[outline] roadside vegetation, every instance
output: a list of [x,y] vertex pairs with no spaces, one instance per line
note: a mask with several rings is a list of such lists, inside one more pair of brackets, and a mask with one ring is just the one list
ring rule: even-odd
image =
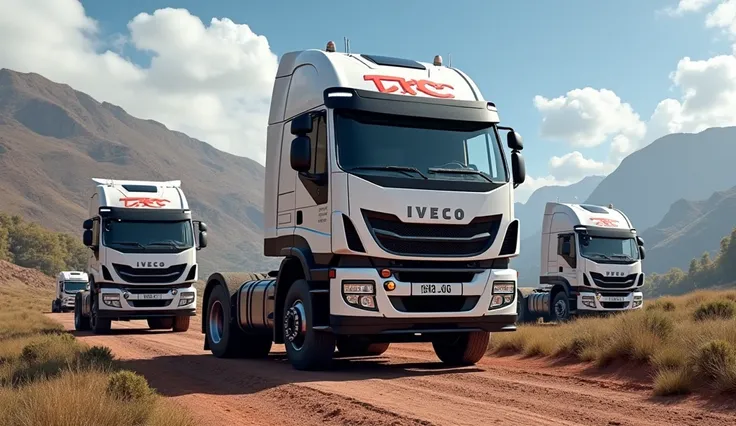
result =
[[673,268],[665,274],[649,274],[644,289],[645,297],[651,298],[666,295],[681,295],[693,291],[701,289],[732,287],[736,282],[736,227],[731,234],[721,239],[719,246],[714,242],[714,247],[719,247],[718,254],[713,259],[707,251],[702,256],[691,260],[688,270],[684,271],[678,268]]
[[54,275],[62,270],[81,270],[87,262],[88,250],[81,242],[81,237],[76,238],[67,234],[50,231],[35,223],[23,221],[21,217],[0,213],[0,259],[28,268],[37,269],[49,275]]
[[[31,271],[0,261],[0,426],[60,426],[64,425],[115,426],[141,425],[156,426],[185,426],[194,424],[182,411],[156,394],[143,377],[128,371],[120,370],[109,349],[99,346],[89,347],[62,330],[60,325],[41,314],[52,294],[53,279],[35,271]],[[28,285],[27,280],[32,280],[34,285]]]

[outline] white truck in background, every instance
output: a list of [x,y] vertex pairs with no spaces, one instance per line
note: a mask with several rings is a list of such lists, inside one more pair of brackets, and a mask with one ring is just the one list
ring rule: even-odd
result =
[[73,310],[75,305],[75,294],[88,289],[88,274],[80,271],[62,271],[57,275],[56,286],[56,293],[55,298],[52,302],[52,312],[56,313],[61,312],[65,312]]
[[540,287],[527,292],[519,288],[518,301],[519,322],[534,322],[541,318],[546,321],[565,321],[577,315],[597,315],[642,308],[645,275],[642,271],[642,261],[645,257],[644,242],[626,215],[611,205],[607,207],[584,204],[571,204],[550,202],[545,205],[542,234]]
[[[291,366],[302,370],[328,368],[337,347],[339,356],[381,355],[392,342],[431,341],[440,360],[451,365],[475,364],[485,353],[491,332],[515,330],[517,272],[509,268],[509,259],[519,254],[519,222],[513,215],[514,188],[525,180],[521,137],[512,129],[500,126],[496,105],[485,100],[471,78],[458,69],[443,67],[439,56],[431,63],[373,55],[336,52],[331,42],[326,49],[285,53],[280,61],[272,95],[268,128],[264,210],[265,224],[264,255],[284,258],[278,270],[267,274],[211,274],[203,294],[202,329],[205,347],[218,357],[266,357],[273,343],[284,343]],[[507,146],[512,150],[508,165],[499,131],[507,129]]]
[[88,263],[89,289],[76,294],[75,309],[75,329],[102,333],[109,331],[113,320],[146,319],[151,329],[172,329],[177,332],[187,331],[191,316],[196,314],[196,291],[194,284],[198,278],[196,251],[207,246],[206,224],[193,220],[180,181],[144,181],[93,179],[95,184],[89,196],[89,218],[83,222],[83,243],[91,249]]

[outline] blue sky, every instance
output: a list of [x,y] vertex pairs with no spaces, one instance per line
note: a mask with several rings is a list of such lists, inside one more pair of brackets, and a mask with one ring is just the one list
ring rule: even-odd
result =
[[[350,37],[352,52],[380,54],[429,61],[438,53],[446,59],[451,52],[453,65],[462,69],[474,79],[488,99],[497,104],[503,124],[515,127],[524,137],[528,174],[535,177],[548,176],[550,158],[579,150],[588,159],[604,163],[609,155],[610,143],[580,148],[542,135],[542,114],[534,107],[534,96],[555,98],[577,88],[610,89],[633,108],[643,122],[648,121],[658,103],[666,98],[683,99],[679,88],[675,88],[670,76],[682,58],[688,56],[695,60],[704,60],[731,50],[731,41],[705,25],[705,14],[714,7],[713,0],[706,0],[710,8],[676,17],[659,13],[663,8],[677,6],[677,0],[627,0],[605,1],[579,0],[535,1],[466,0],[451,2],[435,0],[373,0],[369,2],[331,2],[216,0],[137,0],[115,1],[82,0],[85,14],[98,22],[103,38],[113,39],[116,34],[129,35],[128,23],[139,13],[151,13],[165,7],[184,8],[208,25],[212,18],[229,18],[237,24],[246,24],[257,34],[267,37],[271,50],[277,55],[293,50],[323,47],[327,40],[334,39],[341,50],[344,36]],[[123,57],[144,68],[150,65],[151,58],[128,43],[122,52]],[[605,133],[608,141],[626,128]]]

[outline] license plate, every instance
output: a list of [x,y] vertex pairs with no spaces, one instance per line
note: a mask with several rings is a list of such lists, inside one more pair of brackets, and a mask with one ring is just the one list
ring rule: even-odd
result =
[[161,299],[161,295],[159,294],[142,294],[141,297],[142,299],[147,300]]
[[601,301],[606,302],[625,302],[627,298],[623,297],[603,297],[602,296]]
[[412,285],[412,295],[462,295],[462,283],[430,284],[414,283]]

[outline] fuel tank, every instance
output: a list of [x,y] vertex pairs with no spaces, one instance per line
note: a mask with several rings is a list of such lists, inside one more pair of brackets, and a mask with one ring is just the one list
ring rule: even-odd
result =
[[238,291],[237,298],[237,304],[238,320],[241,326],[244,330],[251,329],[271,329],[273,326],[273,315],[275,303],[275,289],[276,279],[249,281],[242,284]]

